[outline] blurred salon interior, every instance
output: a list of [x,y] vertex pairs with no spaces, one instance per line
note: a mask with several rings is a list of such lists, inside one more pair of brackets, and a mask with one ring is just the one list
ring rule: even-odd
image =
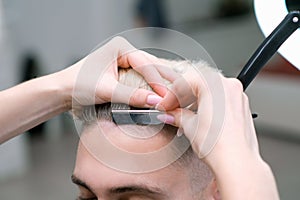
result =
[[[101,42],[120,32],[135,28],[146,26],[168,28],[181,32],[192,38],[204,47],[219,68],[227,77],[236,77],[242,68],[258,46],[265,38],[260,29],[256,19],[252,0],[119,0],[0,0],[0,90],[4,89],[24,81],[60,70],[74,63],[86,55]],[[76,199],[77,187],[72,184],[70,179],[74,165],[79,136],[76,131],[72,117],[69,113],[64,113],[36,127],[4,144],[0,145],[0,200],[31,200]],[[258,117],[254,120],[263,157],[271,166],[276,178],[281,199],[290,200],[299,199],[300,179],[300,72],[279,54],[275,54],[246,91],[250,100],[252,112],[257,113]],[[160,35],[152,36],[153,41],[159,40]],[[294,6],[300,7],[300,1],[295,1]]]

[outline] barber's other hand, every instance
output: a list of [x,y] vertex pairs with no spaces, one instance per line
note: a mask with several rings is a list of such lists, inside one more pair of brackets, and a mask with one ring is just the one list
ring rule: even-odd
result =
[[[217,72],[209,70],[201,74],[193,68],[191,68],[179,78],[173,81],[173,87],[164,97],[157,107],[160,109],[168,111],[168,115],[162,116],[161,120],[181,128],[186,137],[191,141],[194,152],[210,166],[215,175],[219,190],[223,199],[237,200],[241,199],[272,200],[279,199],[278,192],[273,174],[268,164],[264,162],[259,153],[258,145],[256,135],[247,97],[243,91],[242,85],[237,79],[231,78],[226,78]],[[189,104],[197,107],[197,113],[185,108]],[[214,96],[215,91],[218,95]]]
[[[164,119],[168,119],[166,122],[181,128],[188,139],[192,142],[192,146],[195,152],[202,158],[212,167],[222,162],[229,163],[231,159],[235,160],[244,159],[248,156],[260,160],[256,135],[247,97],[243,90],[242,84],[236,79],[232,78],[226,78],[218,72],[211,70],[206,70],[201,74],[191,66],[187,72],[173,82],[172,89],[167,93],[158,106],[159,109],[166,110],[170,116]],[[197,113],[184,107],[191,104],[197,107]],[[222,115],[217,117],[218,120],[214,120],[216,115]],[[212,95],[214,92],[218,94],[217,96]],[[212,100],[217,97],[220,99]],[[218,108],[223,108],[223,111]]]
[[[163,96],[167,91],[160,74],[156,68],[160,61],[156,57],[135,48],[125,39],[121,37],[115,37],[107,43],[90,54],[72,66],[57,73],[58,80],[63,86],[66,93],[66,103],[70,110],[72,103],[72,94],[73,92],[73,97],[80,105],[101,104],[107,102],[114,102],[130,104],[130,105],[138,107],[150,107],[157,103],[161,98],[156,94]],[[123,85],[118,82],[118,67],[126,68],[131,67],[143,76],[156,93],[143,89],[133,88]]]

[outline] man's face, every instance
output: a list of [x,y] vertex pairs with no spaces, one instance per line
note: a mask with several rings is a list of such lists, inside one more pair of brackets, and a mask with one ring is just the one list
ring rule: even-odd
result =
[[[162,169],[149,173],[137,174],[121,172],[108,167],[102,163],[90,153],[88,146],[82,145],[92,141],[96,141],[95,134],[98,130],[95,126],[84,131],[78,146],[77,158],[73,176],[71,180],[79,186],[80,193],[79,198],[81,200],[92,200],[96,199],[101,200],[140,200],[145,199],[149,200],[153,199],[158,200],[187,200],[192,199],[192,193],[190,185],[190,176],[185,168],[171,165]],[[146,140],[137,139],[125,134],[117,126],[110,122],[104,122],[101,126],[107,138],[115,145],[127,151],[142,153],[156,150],[167,144],[171,138],[164,136],[160,133]]]

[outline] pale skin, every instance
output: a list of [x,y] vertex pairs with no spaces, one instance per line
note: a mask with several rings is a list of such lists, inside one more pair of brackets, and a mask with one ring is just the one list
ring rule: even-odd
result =
[[[79,194],[78,199],[82,200],[87,199],[102,199],[100,200],[113,199],[142,200],[193,200],[192,195],[190,177],[186,169],[173,166],[169,166],[153,172],[136,174],[123,172],[115,170],[99,161],[97,155],[101,148],[98,150],[93,147],[100,145],[97,141],[99,130],[96,123],[83,132],[83,136],[78,146],[77,157],[74,171],[72,179],[74,183],[78,185],[79,189]],[[146,140],[142,140],[123,134],[127,130],[121,129],[112,122],[102,121],[100,124],[105,135],[111,142],[119,148],[134,153],[144,153],[158,150],[167,144],[172,138],[166,137],[165,133],[159,133],[152,137]],[[212,181],[202,193],[196,194],[199,199],[212,200],[218,200],[218,191],[215,182]],[[122,167],[122,163],[120,163],[120,170]]]
[[[238,200],[243,199],[279,199],[275,181],[270,167],[262,160],[258,150],[256,137],[247,97],[243,92],[241,84],[235,79],[229,79],[219,75],[225,92],[226,119],[223,125],[222,134],[213,149],[203,159],[211,168],[215,174],[217,183],[222,199]],[[178,97],[182,96],[181,91],[185,91],[180,85],[181,77],[161,71],[155,65],[160,63],[158,59],[144,52],[135,50],[125,39],[119,37],[114,39],[90,55],[95,58],[96,63],[100,63],[97,67],[104,72],[104,82],[109,83],[96,90],[96,104],[110,102],[115,88],[119,85],[118,81],[117,67],[132,67],[144,76],[155,92],[133,88],[126,88],[125,94],[117,91],[118,95],[117,101],[140,107],[151,107],[159,103],[158,108],[167,110],[168,114],[166,122],[175,126],[182,127],[187,139],[197,130],[197,136],[191,145],[197,155],[201,155],[200,147],[203,139],[200,133],[208,130],[206,126],[198,128],[191,126],[191,122],[205,124],[210,123],[203,118],[198,118],[196,114],[179,108],[178,99],[174,98],[174,92]],[[0,121],[0,144],[17,135],[63,112],[70,110],[72,106],[72,93],[78,73],[85,61],[84,59],[62,71],[43,77],[35,79],[14,87],[0,92],[0,108],[1,112]],[[213,115],[209,99],[209,93],[203,86],[201,81],[197,82],[192,72],[184,75],[193,92],[183,95],[192,97],[179,101],[184,102],[197,98],[199,115],[211,116]],[[79,144],[79,150],[77,161],[81,159],[90,159],[91,165],[104,171],[109,170],[98,162],[92,161],[87,152]],[[178,84],[172,91],[168,91],[163,85],[162,76]],[[116,176],[124,179],[130,178],[116,172]],[[94,177],[93,187],[97,187],[96,177]],[[123,55],[124,51],[128,53],[129,49],[132,53]],[[104,70],[102,66],[110,66]],[[83,87],[82,90],[90,90]]]

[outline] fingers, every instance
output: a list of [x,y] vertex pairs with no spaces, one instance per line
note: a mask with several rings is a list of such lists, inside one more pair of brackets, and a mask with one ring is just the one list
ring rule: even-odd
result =
[[179,134],[183,133],[188,139],[191,143],[194,150],[199,156],[200,154],[200,149],[202,142],[203,144],[203,139],[205,136],[205,132],[203,132],[200,126],[199,117],[192,111],[191,110],[179,108],[162,115],[158,115],[157,118],[161,121],[167,124],[169,124],[178,127],[180,131],[183,131]]
[[145,56],[151,61],[152,61],[156,64],[154,65],[162,77],[167,80],[171,82],[175,81],[176,79],[180,78],[181,75],[175,72],[174,69],[175,69],[173,65],[174,65],[174,62],[160,58],[158,58],[146,52],[142,51]]
[[116,82],[116,86],[112,95],[110,101],[114,103],[122,103],[130,105],[136,107],[143,107],[148,108],[152,107],[158,103],[162,98],[153,92],[145,89],[137,88],[130,87]]
[[155,92],[162,96],[164,96],[167,91],[167,89],[165,86],[164,81],[160,74],[155,66],[157,64],[158,60],[155,56],[150,56],[144,52],[140,50],[138,50],[134,47],[125,39],[121,37],[116,37],[111,40],[111,44],[110,46],[116,51],[118,55],[117,59],[117,63],[119,67],[125,67],[123,68],[131,67],[142,75],[149,84],[153,89]]
[[197,102],[197,99],[193,92],[193,90],[190,85],[184,77],[181,77],[173,82],[172,88],[167,93],[162,100],[157,106],[157,109],[169,111],[179,107],[183,108],[193,103]]
[[162,77],[167,80],[171,82],[172,83],[176,80],[180,78],[181,76],[181,75],[175,72],[170,66],[166,66],[166,64],[158,64],[157,63],[156,68]]
[[162,96],[166,95],[167,90],[164,79],[162,77],[157,69],[158,67],[156,66],[157,64],[155,59],[150,60],[145,54],[140,51],[136,51],[129,54],[128,53],[127,59],[128,57],[128,62],[132,68],[141,74],[153,89],[155,92]]
[[156,109],[163,111],[170,111],[180,107],[180,104],[177,97],[174,92],[170,91],[168,91],[162,100],[156,105]]
[[197,116],[196,115],[193,111],[187,109],[177,108],[177,109],[167,112],[167,114],[159,115],[160,120],[168,124],[178,127],[182,128],[186,128],[188,125],[184,122],[190,121],[185,119],[191,119]]
[[[129,105],[131,105],[135,107],[148,108],[152,107],[157,104],[157,103],[161,101],[162,98],[156,94],[147,90],[143,89],[136,89],[133,93],[129,100]],[[126,99],[125,101],[127,101]]]
[[[88,56],[84,65],[84,70],[82,74],[83,79],[82,83],[89,88],[93,88],[100,83],[96,77],[101,77],[101,88],[98,88],[96,96],[97,96],[97,102],[102,103],[110,101],[125,103],[132,103],[133,106],[150,106],[147,102],[147,96],[155,93],[145,90],[121,86],[122,90],[114,90],[118,85],[118,66],[126,68],[131,66],[138,72],[143,75],[146,80],[157,94],[164,96],[167,91],[163,79],[155,67],[153,67],[155,58],[147,56],[142,52],[133,47],[128,41],[121,37],[116,37],[92,53]],[[87,78],[86,74],[88,74],[93,78]],[[150,102],[153,102],[153,97]],[[137,98],[138,94],[140,98]],[[90,84],[85,84],[87,82]]]
[[[131,66],[136,71],[141,74],[157,94],[165,97],[160,104],[163,109],[170,110],[180,107],[185,107],[197,100],[193,91],[194,90],[193,85],[190,85],[190,80],[187,81],[168,66],[171,62],[161,60],[145,52],[138,50],[129,43],[128,41],[121,37],[115,37],[108,43],[94,52],[89,57],[87,64],[88,66],[88,70],[94,72],[95,76],[104,75],[114,79],[116,81],[102,84],[107,87],[101,87],[102,92],[97,93],[101,102],[106,102],[111,99],[114,102],[128,103],[134,106],[142,107],[143,106],[148,107],[158,101],[158,97],[148,99],[148,95],[154,95],[154,93],[146,90],[127,87],[117,83],[118,77],[117,70],[118,66],[126,68]],[[165,84],[164,78],[174,83],[172,88],[169,92]],[[114,87],[120,87],[121,89],[116,89],[115,91]],[[93,78],[93,83],[98,80]],[[105,67],[109,67],[110,68],[105,71]],[[96,69],[100,67],[102,69]],[[105,77],[104,80],[108,80]]]

